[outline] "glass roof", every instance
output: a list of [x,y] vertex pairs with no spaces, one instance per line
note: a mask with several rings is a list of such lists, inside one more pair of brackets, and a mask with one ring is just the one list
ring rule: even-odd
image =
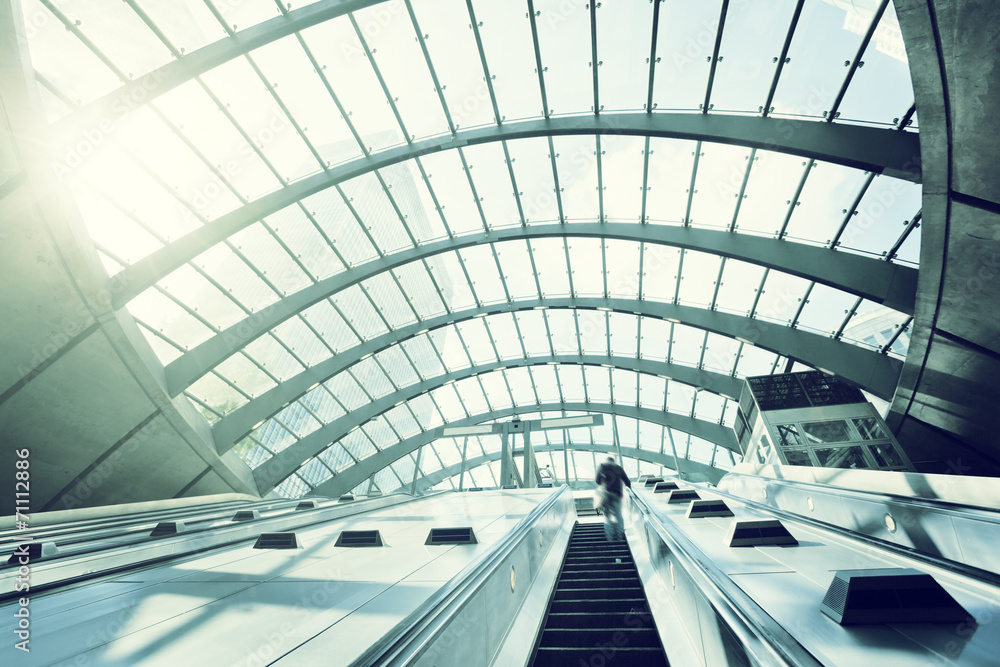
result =
[[[864,258],[870,265],[918,266],[921,185],[857,168],[843,159],[802,156],[776,137],[765,146],[698,135],[668,136],[643,130],[641,118],[742,117],[873,128],[904,135],[916,131],[912,89],[894,7],[888,0],[812,0],[621,3],[398,0],[345,5],[335,0],[287,4],[270,0],[157,2],[132,0],[110,7],[64,0],[22,0],[26,35],[46,114],[66,146],[53,162],[69,184],[109,277],[160,266],[149,286],[123,301],[174,382],[169,392],[189,398],[213,426],[219,452],[232,448],[287,496],[307,494],[360,461],[393,446],[399,455],[356,490],[413,488],[425,477],[441,488],[497,485],[499,437],[434,438],[440,425],[603,411],[605,427],[544,433],[538,460],[560,479],[589,479],[603,446],[628,448],[627,471],[662,473],[665,454],[725,470],[740,458],[722,434],[733,422],[739,379],[817,366],[823,355],[791,354],[775,339],[740,334],[751,320],[793,331],[797,350],[820,350],[820,338],[899,359],[905,356],[912,309],[887,307],[839,273],[786,267],[781,257],[810,248]],[[557,118],[606,120],[615,131],[559,131],[519,124]],[[300,464],[276,466],[275,454],[292,447]],[[255,48],[240,51],[228,37],[253,33]],[[463,455],[476,466],[451,474]],[[186,243],[209,230],[208,242]]]

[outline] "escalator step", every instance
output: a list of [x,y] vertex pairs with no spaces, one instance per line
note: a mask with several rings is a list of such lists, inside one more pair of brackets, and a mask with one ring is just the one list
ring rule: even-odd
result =
[[605,628],[557,629],[546,629],[543,633],[540,647],[571,647],[582,648],[608,645],[635,648],[650,648],[659,646],[659,638],[654,628],[605,627]]
[[553,595],[553,600],[614,600],[625,596],[642,598],[643,592],[642,587],[631,587],[627,588],[593,588],[557,589]]
[[550,607],[550,614],[577,613],[597,615],[606,614],[627,613],[646,604],[646,600],[640,596],[629,596],[616,599],[603,600],[581,599],[554,600]]
[[618,648],[613,646],[607,647],[571,648],[539,648],[533,664],[534,667],[577,667],[595,665],[602,665],[606,667],[667,667],[668,664],[662,648],[632,648],[628,647]]
[[554,612],[549,614],[546,623],[546,629],[578,629],[608,627],[630,628],[653,627],[652,617],[643,604],[633,604],[628,611],[598,614],[579,612]]
[[609,577],[578,579],[564,579],[560,580],[557,586],[557,590],[566,589],[607,588],[621,589],[624,588],[641,588],[641,582],[638,576],[633,575],[629,577]]
[[561,577],[562,580],[584,579],[594,577],[610,577],[633,576],[637,574],[635,567],[625,564],[618,565],[610,564],[604,567],[592,567],[580,569],[564,570]]

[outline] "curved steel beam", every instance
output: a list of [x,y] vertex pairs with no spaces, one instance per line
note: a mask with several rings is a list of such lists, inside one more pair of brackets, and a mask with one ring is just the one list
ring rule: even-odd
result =
[[[516,406],[508,409],[479,415],[449,423],[449,427],[470,425],[515,414],[555,411],[587,412],[617,415],[672,428],[698,437],[737,452],[741,452],[733,429],[715,423],[653,409],[637,407],[633,405],[573,402],[554,402],[535,405]],[[265,494],[283,481],[310,458],[319,454],[331,444],[338,433],[345,432],[341,420],[351,418],[349,414],[309,435],[280,452],[253,471],[261,495]],[[375,470],[382,468],[420,446],[440,437],[436,427],[402,441],[362,460],[340,475],[346,474],[355,467],[363,466],[371,459],[381,460],[386,456],[391,456],[389,463],[379,464]],[[361,480],[366,478],[374,471],[369,471]]]
[[588,223],[580,224],[520,227],[452,238],[397,252],[349,269],[285,297],[238,322],[187,352],[167,366],[168,393],[175,396],[239,348],[313,305],[373,276],[438,254],[484,244],[528,239],[560,237],[608,238],[644,243],[665,245],[715,254],[752,263],[837,288],[908,314],[913,312],[918,271],[913,268],[839,251],[755,236],[738,235],[722,231],[667,226],[618,223]]
[[[771,351],[829,371],[854,383],[871,393],[887,399],[893,395],[902,362],[855,345],[786,326],[716,311],[657,302],[594,298],[533,299],[473,308],[442,315],[402,327],[343,351],[331,358],[303,371],[266,392],[219,422],[215,429],[216,447],[227,448],[240,439],[257,423],[267,418],[320,382],[378,352],[429,330],[485,315],[548,308],[608,310],[667,320],[681,321],[688,325],[751,343]],[[711,376],[699,374],[695,381],[689,383],[735,397],[730,388],[714,384]]]
[[[612,445],[603,445],[595,443],[569,443],[568,450],[593,452],[614,455],[620,453],[623,458],[636,459],[675,469],[675,464],[672,456],[629,447],[616,448]],[[464,465],[459,463],[434,471],[416,480],[415,494],[422,494],[446,479],[462,473],[463,469],[467,472],[485,464],[500,460],[502,452],[498,451],[467,460]],[[679,473],[692,473],[705,476],[710,483],[717,484],[727,471],[686,459],[678,459],[677,463],[681,469]],[[563,445],[532,445],[536,454],[546,452],[563,452]],[[336,494],[329,497],[338,497]]]
[[337,184],[366,173],[417,157],[454,148],[529,137],[590,134],[595,135],[626,135],[677,138],[739,145],[777,151],[905,178],[918,181],[918,172],[907,171],[919,161],[919,139],[916,134],[861,126],[718,114],[664,114],[626,113],[577,116],[524,121],[461,131],[455,134],[423,140],[379,152],[302,179],[245,205],[189,233],[121,271],[112,278],[114,307],[119,308],[173,271],[227,238],[266,216]]
[[[477,366],[432,378],[402,389],[346,415],[340,419],[353,418],[344,424],[348,430],[395,406],[400,400],[410,400],[451,380],[457,380],[481,373],[508,368],[555,364],[600,366],[607,365],[635,372],[667,377],[682,383],[698,387],[732,400],[738,400],[744,382],[732,376],[681,365],[631,357],[567,354],[558,354],[506,360]],[[217,450],[221,455],[230,449],[259,423],[271,417],[311,388],[353,365],[369,353],[360,354],[353,349],[343,354],[337,355],[285,381],[219,420],[212,428]],[[373,347],[385,341],[377,339],[369,343]],[[391,334],[382,336],[392,345]],[[332,437],[333,442],[348,431],[343,431],[340,436]],[[360,421],[361,415],[369,415]]]
[[116,124],[130,112],[194,78],[231,60],[286,36],[351,12],[384,2],[386,0],[320,0],[307,6],[297,9],[237,32],[233,35],[204,46],[137,78],[81,108],[74,113],[53,124],[54,133],[63,141],[71,141],[73,136],[107,123]]

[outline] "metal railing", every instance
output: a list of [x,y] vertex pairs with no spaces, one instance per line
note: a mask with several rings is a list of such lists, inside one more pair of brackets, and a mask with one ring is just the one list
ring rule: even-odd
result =
[[498,569],[509,555],[531,534],[536,524],[563,500],[565,496],[571,495],[571,490],[565,485],[560,487],[527,515],[510,531],[487,551],[480,555],[358,658],[351,663],[351,667],[366,667],[410,664],[420,656],[448,626]]
[[697,586],[698,590],[740,642],[748,655],[756,664],[769,667],[775,665],[818,666],[822,664],[769,615],[685,535],[670,518],[657,512],[646,499],[629,489],[632,508],[658,536]]

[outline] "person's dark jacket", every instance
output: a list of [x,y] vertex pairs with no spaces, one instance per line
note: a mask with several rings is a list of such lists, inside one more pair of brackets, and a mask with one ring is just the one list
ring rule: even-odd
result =
[[623,468],[616,463],[608,462],[604,462],[598,467],[595,480],[597,484],[603,485],[608,492],[620,497],[623,495],[623,484],[631,488],[631,483]]

